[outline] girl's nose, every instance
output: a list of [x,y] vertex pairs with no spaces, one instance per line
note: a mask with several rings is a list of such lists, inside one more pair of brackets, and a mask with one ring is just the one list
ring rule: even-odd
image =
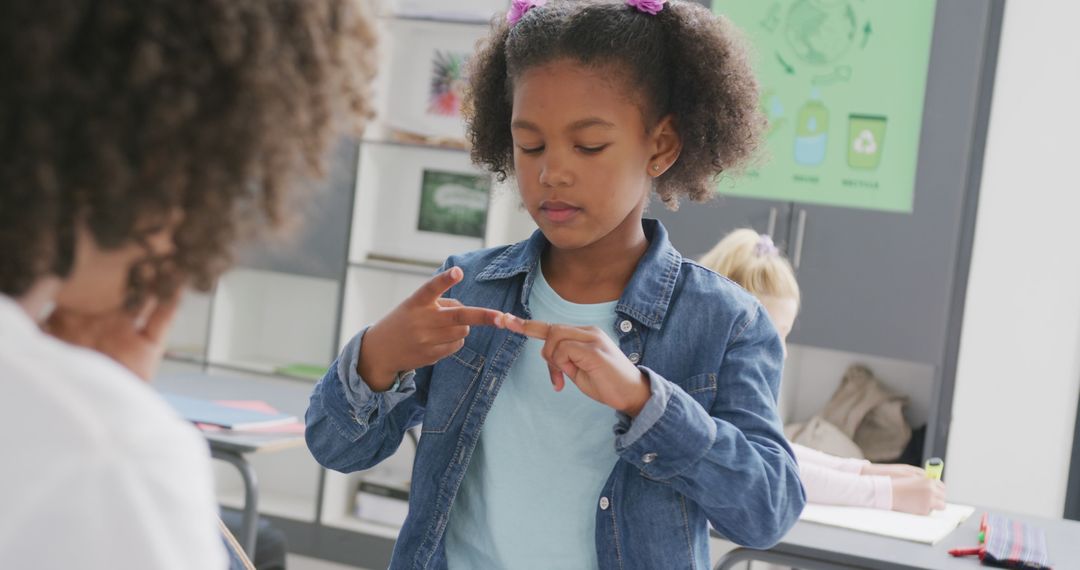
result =
[[540,182],[543,186],[551,188],[560,187],[567,187],[572,185],[574,180],[573,172],[566,165],[566,161],[560,157],[555,153],[549,151],[541,168],[540,173]]

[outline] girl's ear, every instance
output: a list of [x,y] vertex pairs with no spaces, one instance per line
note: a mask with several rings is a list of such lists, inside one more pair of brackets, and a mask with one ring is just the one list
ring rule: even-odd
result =
[[653,129],[650,138],[653,154],[647,167],[649,176],[656,178],[668,171],[678,158],[682,149],[682,141],[676,127],[674,115],[669,114],[661,118]]

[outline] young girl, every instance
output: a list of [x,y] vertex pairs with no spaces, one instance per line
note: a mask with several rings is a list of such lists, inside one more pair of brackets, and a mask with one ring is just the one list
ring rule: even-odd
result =
[[517,3],[472,61],[469,98],[472,158],[500,175],[515,175],[524,205],[540,228],[531,239],[514,245],[450,257],[441,272],[383,319],[358,333],[314,390],[307,416],[307,442],[314,456],[327,467],[346,472],[368,469],[396,451],[407,428],[423,424],[414,466],[409,513],[396,544],[391,568],[581,568],[707,569],[709,524],[735,543],[764,548],[776,543],[796,521],[806,499],[775,407],[784,351],[779,336],[759,303],[735,284],[681,257],[658,222],[641,218],[653,191],[666,203],[711,196],[717,174],[740,166],[753,152],[764,122],[757,111],[758,89],[735,29],[697,4],[639,0],[628,2]]
[[[945,508],[945,486],[939,481],[927,478],[923,470],[910,465],[876,464],[863,460],[836,457],[793,443],[808,501],[816,503],[867,507],[926,515],[932,510]],[[758,298],[765,308],[785,343],[797,316],[800,300],[800,290],[791,266],[780,254],[768,235],[760,235],[752,229],[739,229],[727,235],[700,261],[703,265],[730,278]]]

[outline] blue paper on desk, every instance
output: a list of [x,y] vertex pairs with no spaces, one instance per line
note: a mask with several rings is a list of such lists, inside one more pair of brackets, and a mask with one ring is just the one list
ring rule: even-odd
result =
[[229,407],[205,400],[166,393],[161,393],[164,398],[183,418],[194,423],[209,424],[235,430],[241,430],[286,424],[297,421],[296,416],[284,414],[272,414]]

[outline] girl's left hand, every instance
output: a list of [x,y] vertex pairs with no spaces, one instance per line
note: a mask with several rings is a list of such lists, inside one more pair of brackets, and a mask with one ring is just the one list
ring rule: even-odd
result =
[[145,381],[150,381],[155,375],[165,352],[166,334],[175,316],[180,300],[180,292],[167,301],[150,300],[138,311],[119,309],[105,314],[91,315],[78,314],[58,308],[50,315],[43,327],[47,333],[63,341],[97,351],[113,359]]
[[610,337],[597,327],[584,327],[554,324],[532,320],[525,320],[506,313],[496,324],[514,332],[545,341],[541,354],[548,364],[551,381],[556,391],[561,391],[565,385],[564,374],[569,377],[584,394],[595,400],[635,418],[651,396],[648,376],[634,365],[613,342]]

